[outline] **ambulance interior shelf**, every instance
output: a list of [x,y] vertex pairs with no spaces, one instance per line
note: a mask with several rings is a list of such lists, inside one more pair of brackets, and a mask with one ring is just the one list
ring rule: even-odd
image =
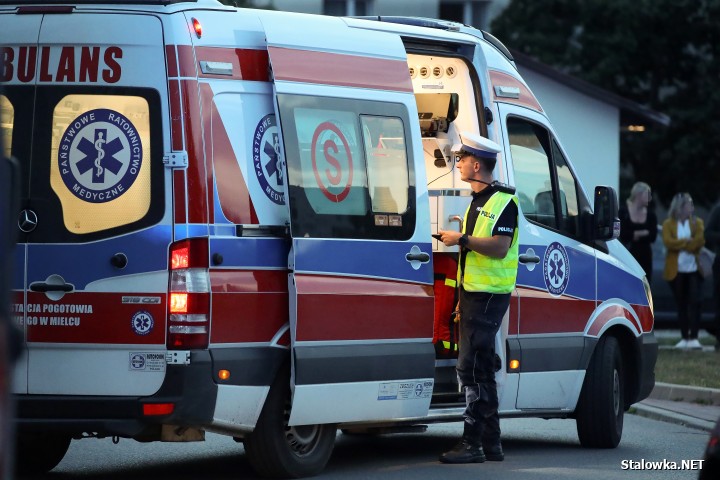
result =
[[447,134],[450,123],[456,119],[458,114],[459,96],[455,93],[417,93],[415,96],[418,109],[418,115],[422,137],[437,137],[442,134]]
[[448,134],[450,124],[458,117],[459,94],[455,93],[415,93],[423,145],[423,149],[427,160],[431,160],[435,167],[442,168],[447,166],[447,161],[451,144]]

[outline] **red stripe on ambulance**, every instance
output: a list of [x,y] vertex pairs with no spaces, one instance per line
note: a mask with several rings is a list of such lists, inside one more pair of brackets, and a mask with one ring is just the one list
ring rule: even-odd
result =
[[[296,341],[370,340],[389,339],[432,338],[433,314],[433,294],[432,285],[422,285],[389,281],[296,274],[295,278],[297,291],[297,315],[299,320],[296,331]],[[388,318],[403,318],[404,322],[388,321]]]
[[166,54],[167,70],[167,74],[170,78],[178,76],[178,71],[177,54],[175,45],[166,45],[165,50]]
[[532,334],[571,333],[584,331],[588,320],[594,312],[596,304],[594,300],[577,299],[567,296],[554,297],[547,292],[540,292],[527,289],[518,289],[520,296],[520,317],[519,334],[523,335]]
[[[204,126],[202,130],[204,152],[205,170],[205,179],[206,185],[205,187],[207,203],[208,218],[214,223],[214,203],[213,199],[214,193],[214,174],[212,162],[213,151],[212,150],[212,137],[213,133],[207,127],[211,125],[210,120],[212,112],[212,103],[214,95],[209,83],[199,82],[200,100],[200,107],[202,114],[202,125]],[[244,181],[242,185],[246,188]]]
[[232,65],[232,75],[224,75],[204,73],[198,67],[199,76],[203,78],[214,78],[238,80],[260,81],[269,82],[268,53],[264,50],[239,49],[208,47],[196,47],[195,52],[198,62],[206,61],[211,62],[220,62]]
[[615,318],[625,318],[632,324],[635,329],[635,333],[640,334],[642,330],[638,322],[627,309],[619,305],[609,305],[599,313],[588,330],[588,335],[593,336],[597,336],[605,325],[611,320]]
[[409,92],[413,92],[411,80],[408,74],[408,67],[405,61],[365,57],[361,56],[273,47],[269,47],[274,77],[276,80],[331,85]]
[[212,323],[210,344],[249,342],[269,342],[288,321],[288,302],[287,271],[282,270],[264,271],[211,271],[210,276],[212,296]]
[[181,80],[181,96],[185,130],[186,148],[188,156],[187,181],[188,197],[194,200],[188,204],[188,222],[193,223],[208,223],[208,204],[207,175],[204,154],[202,132],[202,127],[204,120],[201,116],[200,107],[198,103],[198,82],[193,80]]
[[[95,344],[163,344],[165,340],[166,293],[135,293],[131,294],[115,293],[77,292],[66,296],[60,301],[50,301],[44,293],[28,292],[25,321],[27,328],[27,342]],[[133,329],[133,321],[136,315],[144,312],[151,321],[143,330]],[[129,303],[122,298],[155,298],[157,303]]]

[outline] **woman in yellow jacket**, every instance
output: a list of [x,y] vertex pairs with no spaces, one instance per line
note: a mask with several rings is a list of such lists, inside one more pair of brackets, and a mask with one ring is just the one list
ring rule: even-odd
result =
[[698,271],[697,255],[705,243],[703,221],[693,215],[694,207],[691,196],[687,193],[678,193],[673,198],[668,212],[669,218],[664,221],[662,228],[662,235],[664,244],[667,250],[663,278],[669,282],[674,294],[677,306],[682,338],[675,347],[681,349],[698,349],[702,347],[697,339],[699,327],[702,278]]

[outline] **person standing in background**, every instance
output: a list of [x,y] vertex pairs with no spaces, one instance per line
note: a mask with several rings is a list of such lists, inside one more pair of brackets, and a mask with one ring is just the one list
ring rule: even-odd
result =
[[720,200],[718,200],[712,209],[709,215],[707,225],[705,232],[706,241],[709,248],[713,249],[716,255],[712,268],[713,276],[713,296],[715,304],[715,331],[716,341],[715,350],[720,352]]
[[663,241],[667,249],[663,278],[669,282],[674,294],[677,306],[682,338],[675,346],[680,349],[698,349],[702,347],[698,340],[702,277],[698,270],[697,255],[705,243],[703,221],[693,215],[694,209],[693,201],[689,193],[678,193],[672,199],[668,213],[669,217],[663,222],[662,233]]
[[636,182],[632,187],[630,195],[625,204],[619,208],[619,216],[621,223],[620,239],[644,270],[648,281],[651,282],[652,274],[652,246],[657,236],[657,217],[649,205],[652,198],[650,185],[643,182]]

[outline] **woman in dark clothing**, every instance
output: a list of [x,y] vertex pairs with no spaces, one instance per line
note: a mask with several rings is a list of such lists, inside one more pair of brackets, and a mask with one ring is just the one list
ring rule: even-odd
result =
[[632,187],[630,196],[625,203],[619,210],[621,225],[620,240],[628,249],[644,270],[649,283],[651,281],[652,271],[652,251],[651,247],[657,236],[657,218],[655,214],[649,207],[651,196],[651,190],[649,184],[642,182],[637,182]]

